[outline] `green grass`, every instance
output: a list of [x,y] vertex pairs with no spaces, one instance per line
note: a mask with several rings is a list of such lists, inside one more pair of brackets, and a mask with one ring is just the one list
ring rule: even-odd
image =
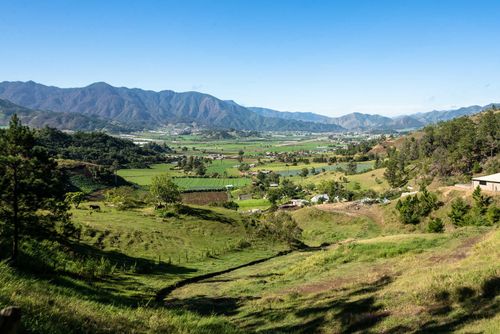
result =
[[[179,214],[171,210],[167,218],[162,218],[151,209],[120,211],[112,208],[102,207],[101,212],[92,212],[84,209],[84,204],[82,209],[74,209],[72,213],[74,221],[84,227],[84,243],[95,246],[111,255],[116,253],[118,257],[155,263],[160,261],[174,265],[163,277],[158,277],[159,281],[149,282],[155,286],[166,285],[169,280],[176,280],[185,277],[218,270],[258,258],[270,256],[284,247],[279,244],[271,244],[253,238],[245,227],[244,222],[237,212],[221,208],[185,207],[190,209]],[[250,242],[243,250],[240,246],[243,242]],[[156,280],[156,277],[143,277],[147,280]]]
[[[321,163],[299,164],[295,166],[288,164],[280,162],[273,162],[262,166],[258,166],[252,169],[256,171],[261,170],[270,170],[280,174],[284,176],[293,176],[298,174],[304,168],[310,169],[315,168],[317,172],[321,172],[323,168],[328,171],[333,171],[340,167],[344,169],[347,167],[347,163],[338,163],[330,165],[326,163]],[[366,162],[357,162],[357,171],[360,172],[364,171],[373,167],[373,161],[368,161]]]
[[240,164],[238,160],[234,159],[224,159],[222,160],[214,160],[211,164],[207,164],[207,170],[205,174],[210,175],[214,173],[218,173],[220,175],[224,175],[224,171],[229,176],[237,176],[239,175],[239,171],[233,166],[236,166]]
[[358,174],[350,175],[346,175],[343,173],[333,171],[329,171],[316,175],[312,175],[305,178],[296,176],[292,178],[295,182],[303,185],[308,184],[313,184],[317,185],[325,181],[332,180],[339,181],[342,177],[346,177],[348,179],[347,188],[354,191],[355,183],[360,184],[360,190],[368,190],[370,189],[380,193],[391,189],[383,175],[385,169],[377,169]]
[[98,190],[106,188],[107,187],[99,183],[93,181],[89,178],[82,175],[72,175],[71,177],[70,175],[70,180],[71,184],[77,187],[83,192],[88,194]]
[[175,178],[174,181],[182,190],[202,190],[225,189],[226,185],[231,185],[236,188],[241,187],[247,185],[251,183],[251,178],[239,178]]
[[[172,304],[185,309],[201,312],[212,310],[211,303],[218,300],[239,305],[237,312],[218,310],[229,320],[246,330],[268,333],[281,332],[390,332],[394,331],[413,332],[419,331],[430,332],[468,331],[473,328],[481,332],[492,333],[500,325],[498,295],[500,267],[492,260],[499,257],[500,230],[490,232],[484,229],[464,229],[456,232],[442,235],[436,234],[405,235],[373,238],[338,245],[322,251],[295,253],[261,264],[223,275],[214,280],[179,289],[169,298]],[[482,234],[485,239],[468,250],[469,256],[461,256],[463,247]]]
[[[53,333],[148,333],[232,333],[245,332],[274,333],[407,332],[477,332],[494,333],[500,325],[500,265],[500,230],[496,227],[447,228],[443,234],[424,233],[426,220],[419,226],[403,226],[397,220],[393,203],[345,213],[320,211],[313,206],[290,212],[302,230],[302,241],[308,245],[325,247],[298,251],[177,289],[160,304],[154,302],[155,292],[183,279],[238,266],[255,260],[269,257],[289,247],[254,234],[253,226],[258,218],[222,208],[196,206],[166,209],[162,214],[150,208],[121,211],[100,203],[101,213],[87,210],[90,203],[82,203],[80,209],[72,209],[72,220],[83,227],[80,244],[67,248],[53,249],[43,243],[39,248],[24,243],[24,252],[33,258],[17,271],[0,262],[0,307],[19,304],[23,311],[23,323],[30,332]],[[378,170],[348,177],[366,187],[385,186],[372,180],[384,171]],[[432,215],[445,218],[451,201],[462,193],[451,192],[439,197],[445,204]],[[267,206],[267,200],[239,200],[240,210]],[[41,264],[45,266],[43,273],[36,273]]]
[[239,205],[239,210],[245,211],[246,210],[255,209],[259,209],[264,210],[270,207],[271,203],[266,199],[250,199],[248,200],[238,200],[234,201]]
[[[146,187],[150,185],[154,176],[166,174],[174,178],[174,182],[181,188],[184,190],[202,190],[225,189],[225,185],[232,185],[235,187],[241,187],[251,183],[251,179],[242,177],[238,178],[217,178],[179,177],[187,175],[182,171],[176,170],[172,170],[173,165],[169,164],[154,164],[150,168],[138,169],[122,169],[118,171],[118,176],[119,175],[128,181]],[[217,161],[208,166],[207,170],[211,172],[216,172],[220,173],[225,169],[233,166],[236,160],[225,160],[222,162]],[[232,175],[236,173],[230,171],[227,175]]]
[[318,246],[324,243],[331,243],[350,238],[363,238],[372,237],[380,234],[381,230],[380,226],[375,223],[370,219],[366,217],[353,218],[339,213],[333,213],[321,211],[313,207],[302,209],[294,212],[293,215],[298,224],[303,230],[302,236],[305,243],[311,246]]
[[125,299],[114,298],[110,293],[82,283],[68,277],[59,276],[56,280],[35,279],[14,270],[0,262],[0,309],[9,305],[19,306],[22,310],[22,326],[32,333],[157,333],[205,333],[209,334],[228,333],[240,333],[238,329],[228,321],[219,317],[200,316],[190,312],[148,306],[146,301],[141,305],[132,305]]
[[117,174],[125,179],[130,182],[137,184],[141,186],[146,186],[150,185],[153,177],[159,175],[166,174],[173,177],[176,176],[181,176],[185,174],[181,171],[175,170],[170,169],[175,166],[168,164],[154,164],[150,168],[132,169],[121,169],[117,171]]

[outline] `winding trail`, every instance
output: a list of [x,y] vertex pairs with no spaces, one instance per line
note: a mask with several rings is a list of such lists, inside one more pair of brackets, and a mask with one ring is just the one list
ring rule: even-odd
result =
[[158,302],[160,302],[166,298],[170,294],[175,290],[190,284],[196,283],[221,275],[243,268],[251,266],[258,264],[283,256],[287,255],[294,252],[301,252],[316,251],[326,249],[332,245],[328,244],[325,244],[317,247],[307,246],[303,248],[296,249],[292,249],[281,251],[274,255],[269,257],[256,260],[237,266],[222,270],[184,279],[172,284],[165,287],[157,292],[155,300]]
[[222,270],[184,279],[170,285],[158,291],[156,295],[156,301],[159,302],[163,301],[167,296],[175,290],[184,286],[195,283],[224,274],[243,268],[251,266],[265,262],[275,258],[289,254],[296,250],[287,250],[285,251],[281,251],[274,255],[269,257],[256,260],[234,267]]

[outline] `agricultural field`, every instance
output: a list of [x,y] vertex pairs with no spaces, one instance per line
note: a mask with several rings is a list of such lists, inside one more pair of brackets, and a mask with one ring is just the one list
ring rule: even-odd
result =
[[182,193],[182,202],[187,204],[202,205],[206,205],[214,203],[226,202],[228,199],[228,191],[205,191],[203,192],[186,192]]
[[386,169],[382,168],[380,169],[372,170],[363,173],[351,175],[346,175],[340,172],[330,171],[316,175],[312,175],[305,178],[297,176],[292,178],[296,183],[304,185],[309,184],[319,185],[322,182],[331,180],[338,181],[344,177],[349,181],[346,186],[348,190],[356,190],[359,186],[359,190],[373,190],[380,193],[391,189],[383,175],[385,170]]
[[159,175],[166,174],[172,177],[179,176],[184,176],[184,172],[177,170],[173,170],[174,165],[170,164],[153,164],[149,168],[131,169],[121,169],[117,171],[117,174],[122,177],[128,181],[136,184],[142,186],[149,186],[151,183],[153,177]]
[[244,211],[254,209],[266,210],[267,209],[271,206],[271,203],[266,199],[249,199],[245,200],[238,200],[234,201],[239,205],[239,210]]
[[234,176],[238,176],[239,172],[235,166],[238,166],[240,163],[235,159],[222,159],[220,160],[215,160],[211,163],[207,165],[207,169],[206,174],[210,175],[214,173],[218,173],[219,175]]
[[[269,170],[279,174],[283,176],[294,176],[299,174],[304,167],[310,170],[313,168],[318,172],[320,172],[324,169],[326,171],[334,171],[340,168],[342,169],[346,169],[348,163],[334,163],[336,164],[319,163],[299,164],[295,166],[294,165],[278,162],[272,162],[274,163],[269,163],[262,166],[258,166],[252,169],[254,171]],[[360,173],[369,169],[373,168],[373,161],[367,161],[365,162],[357,162],[357,172]]]
[[[210,190],[225,189],[226,186],[231,185],[235,187],[240,187],[251,183],[251,179],[242,177],[236,177],[232,178],[224,177],[217,178],[205,177],[186,177],[184,171],[173,170],[173,164],[154,164],[150,168],[136,169],[122,169],[117,172],[117,174],[126,180],[135,184],[146,187],[150,185],[154,176],[165,174],[172,177],[175,183],[183,190]],[[223,171],[226,167],[232,167],[235,160],[226,160],[222,162],[217,161],[212,164],[208,165],[207,170],[214,172]]]
[[174,182],[178,185],[181,190],[210,190],[225,189],[226,186],[241,187],[249,184],[252,182],[250,178],[242,178],[244,177],[236,178],[205,178],[186,177],[182,178],[173,178]]

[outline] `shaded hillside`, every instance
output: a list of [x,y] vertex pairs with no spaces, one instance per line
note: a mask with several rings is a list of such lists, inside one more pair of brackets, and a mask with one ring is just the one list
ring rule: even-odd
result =
[[63,130],[88,131],[96,130],[100,131],[119,132],[125,132],[133,129],[130,127],[125,127],[116,122],[105,120],[93,115],[88,116],[76,113],[42,111],[29,109],[15,104],[7,100],[0,99],[0,125],[7,125],[12,115],[16,113],[23,123],[34,128],[42,128],[46,126]]
[[51,155],[63,159],[68,159],[109,166],[113,165],[143,167],[153,163],[165,162],[166,154],[172,152],[168,146],[149,143],[141,147],[128,140],[115,137],[99,132],[79,132],[70,135],[55,129],[49,128],[45,128],[35,132],[35,137],[38,145],[45,147]]
[[185,123],[195,123],[203,127],[228,129],[257,130],[334,132],[344,130],[340,127],[333,124],[325,124],[292,120],[283,121],[282,119],[265,117],[257,114],[233,102],[223,101],[212,96],[196,92],[190,92],[178,93],[168,90],[158,92],[120,87],[116,87],[100,82],[81,88],[60,88],[43,85],[31,81],[27,82],[0,82],[0,97],[29,108],[59,112],[66,112],[84,115],[96,115],[104,119],[116,121],[131,126],[136,126],[148,128],[156,128],[166,124]]

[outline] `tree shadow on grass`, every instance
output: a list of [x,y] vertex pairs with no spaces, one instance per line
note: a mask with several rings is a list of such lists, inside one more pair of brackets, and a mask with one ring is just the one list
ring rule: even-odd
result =
[[[19,273],[28,277],[33,277],[46,281],[52,285],[64,288],[61,292],[70,295],[77,295],[84,299],[89,299],[104,303],[120,304],[128,306],[135,306],[148,301],[155,295],[155,291],[150,290],[147,286],[134,279],[132,275],[149,274],[164,277],[179,277],[196,272],[196,269],[171,264],[137,257],[132,257],[116,251],[107,251],[85,244],[67,243],[57,251],[75,255],[70,256],[77,263],[66,263],[62,261],[51,261],[50,250],[41,259],[31,253],[21,252],[20,262],[16,269]],[[99,264],[102,258],[108,261],[107,267],[109,272],[96,273],[99,269],[94,268],[95,263]],[[81,266],[77,272],[71,270],[76,264]],[[89,264],[85,261],[95,261]]]
[[179,214],[187,215],[199,218],[205,220],[216,221],[227,224],[234,224],[235,222],[234,220],[222,214],[213,211],[208,209],[196,208],[190,206],[182,205],[177,205],[176,208],[176,212]]
[[[487,319],[495,317],[500,311],[500,304],[496,301],[496,297],[500,294],[500,277],[492,277],[484,281],[479,292],[474,290],[469,287],[459,287],[451,293],[445,290],[436,296],[438,303],[435,307],[429,309],[428,313],[436,317],[449,317],[442,320],[437,319],[433,319],[423,324],[415,333],[452,332],[458,330],[469,323],[483,319]],[[461,312],[452,312],[460,310],[461,308]],[[454,307],[455,303],[459,305]]]
[[164,262],[159,263],[155,260],[138,257],[134,257],[112,250],[107,251],[85,244],[73,244],[72,247],[74,251],[85,256],[89,256],[98,259],[103,258],[109,260],[114,265],[118,267],[126,267],[128,268],[133,267],[135,268],[134,272],[138,274],[151,274],[156,275],[160,274],[163,275],[167,274],[172,275],[181,275],[193,273],[197,271],[197,269],[176,265],[170,263]]
[[385,276],[370,284],[366,284],[353,292],[342,297],[338,298],[333,297],[320,299],[325,301],[320,304],[310,307],[301,307],[300,301],[295,305],[285,309],[281,308],[274,310],[264,310],[251,314],[253,318],[263,317],[268,319],[272,317],[276,319],[275,312],[279,312],[284,314],[293,312],[302,322],[289,325],[277,325],[263,332],[268,333],[313,333],[317,332],[327,324],[338,323],[341,332],[348,333],[360,331],[365,333],[369,332],[371,328],[388,316],[388,312],[383,311],[383,306],[377,303],[375,297],[371,296],[360,298],[358,296],[368,293],[373,293],[379,290],[393,281],[391,277]]

